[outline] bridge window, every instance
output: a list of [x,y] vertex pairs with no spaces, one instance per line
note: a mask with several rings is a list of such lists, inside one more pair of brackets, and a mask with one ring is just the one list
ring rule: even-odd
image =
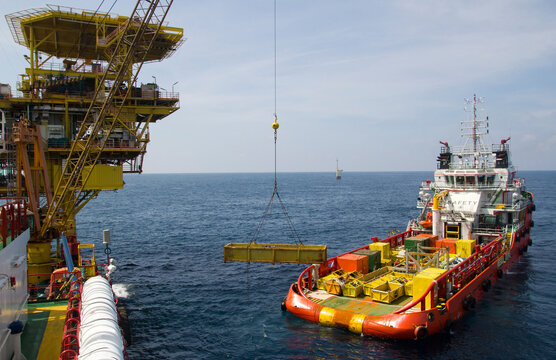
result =
[[495,175],[488,175],[487,178],[487,185],[493,185],[494,183]]

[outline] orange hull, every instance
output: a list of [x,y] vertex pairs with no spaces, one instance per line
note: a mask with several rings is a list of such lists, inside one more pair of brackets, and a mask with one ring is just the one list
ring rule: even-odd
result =
[[380,315],[368,315],[354,311],[335,309],[321,305],[299,292],[303,288],[298,284],[304,285],[308,282],[300,276],[301,281],[291,285],[287,296],[283,304],[288,311],[302,319],[323,325],[347,329],[355,333],[380,338],[403,339],[420,339],[440,332],[445,329],[449,329],[453,322],[459,319],[474,307],[477,300],[481,298],[490,288],[513,264],[526,249],[530,241],[528,232],[520,241],[516,240],[511,249],[494,260],[454,295],[447,300],[445,307],[435,307],[431,309],[419,308],[419,304],[400,312],[396,311],[388,314]]

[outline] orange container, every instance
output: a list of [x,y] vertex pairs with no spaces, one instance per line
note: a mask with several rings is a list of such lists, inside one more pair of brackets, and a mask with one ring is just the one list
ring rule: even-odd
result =
[[419,234],[415,236],[427,238],[429,239],[429,247],[439,247],[436,245],[438,241],[439,240],[438,235],[426,234]]
[[357,271],[364,274],[368,273],[368,257],[363,255],[351,254],[345,254],[337,258],[338,264],[339,267],[347,272]]
[[436,247],[441,247],[443,248],[448,247],[449,249],[449,253],[452,254],[456,254],[456,243],[459,239],[451,238],[442,238],[444,239],[439,239],[436,243]]

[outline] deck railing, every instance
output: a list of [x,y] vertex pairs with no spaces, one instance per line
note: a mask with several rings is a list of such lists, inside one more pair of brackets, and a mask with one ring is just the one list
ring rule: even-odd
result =
[[[423,312],[427,307],[426,304],[427,297],[430,293],[430,308],[435,308],[440,294],[446,299],[449,292],[452,288],[457,289],[461,289],[474,278],[479,273],[487,267],[503,253],[505,236],[500,235],[499,237],[481,249],[478,245],[475,252],[466,259],[446,272],[437,279],[432,282],[422,296],[399,309],[393,313],[399,314],[419,305]],[[313,272],[316,265],[311,265],[300,274],[297,284],[297,292],[303,297],[308,300],[303,289],[313,290]],[[405,232],[391,236],[379,241],[390,243],[391,247],[403,245],[406,238],[414,235],[414,231],[410,230]],[[338,269],[337,258],[343,254],[329,259],[319,267],[319,277],[325,276]],[[344,254],[352,253],[369,247],[364,245],[363,247],[350,251]],[[376,243],[378,238],[374,238]]]
[[28,205],[26,200],[22,198],[2,198],[0,201],[4,202],[0,206],[0,236],[2,240],[2,248],[6,247],[8,243],[8,240],[13,240],[24,231],[28,228],[28,220],[26,215],[27,213]]
[[80,326],[82,282],[76,279],[71,282],[65,321],[64,325],[61,349],[61,353],[58,360],[70,360],[77,359],[79,352],[79,338]]
[[446,300],[449,292],[449,288],[461,289],[481,272],[497,258],[502,254],[504,235],[498,238],[479,250],[432,282],[422,296],[406,305],[393,313],[398,314],[402,313],[420,304],[421,311],[426,310],[426,299],[430,293],[430,308],[436,307],[439,296],[441,293]]
[[[65,295],[60,293],[65,290],[65,281],[59,282],[53,282],[52,273],[29,273],[27,277],[47,277],[51,280],[45,284],[28,285],[29,300],[34,301],[45,299],[67,298],[71,293],[70,287],[68,287],[68,294]],[[76,269],[81,268],[89,269],[90,268],[94,268],[95,275],[105,275],[107,271],[107,264],[96,264],[94,265],[87,265],[76,267]],[[59,281],[60,280],[72,281],[72,276],[76,274],[69,271],[64,271],[57,273]]]

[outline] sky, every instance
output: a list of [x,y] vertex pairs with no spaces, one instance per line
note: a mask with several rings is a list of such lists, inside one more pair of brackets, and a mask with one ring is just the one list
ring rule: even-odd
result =
[[[500,139],[509,137],[514,164],[521,170],[556,170],[556,3],[548,0],[461,1],[277,0],[277,42],[276,111],[278,118],[277,168],[279,172],[335,171],[337,158],[344,171],[434,171],[441,140],[454,145],[464,143],[460,133],[461,122],[470,118],[464,110],[464,99],[477,95],[484,98],[482,117],[488,116],[490,127],[486,143],[499,143]],[[173,56],[161,62],[145,64],[139,77],[142,83],[152,82],[154,75],[160,87],[180,93],[180,110],[150,127],[151,138],[144,164],[144,173],[181,173],[274,172],[274,143],[272,125],[275,110],[274,81],[274,0],[175,0],[166,19],[170,26],[182,27],[187,39]],[[0,26],[0,51],[5,54],[0,61],[0,82],[14,85],[26,65],[23,56],[28,51],[14,41],[4,20]],[[2,2],[3,14],[44,6],[44,1],[26,0],[21,2]],[[111,12],[129,16],[135,2],[119,0]],[[89,9],[107,11],[115,0],[89,1]],[[83,8],[83,1],[50,1],[58,5]]]

